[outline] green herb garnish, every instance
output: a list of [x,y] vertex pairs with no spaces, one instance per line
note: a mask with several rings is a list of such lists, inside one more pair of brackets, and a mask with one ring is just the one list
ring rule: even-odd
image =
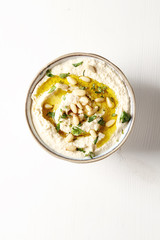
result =
[[59,122],[56,126],[56,129],[58,133],[60,129],[60,124]]
[[86,120],[88,117],[85,113],[84,116]]
[[95,92],[96,93],[104,93],[104,91],[105,91],[107,87],[105,86],[100,86],[102,87],[99,86]]
[[92,160],[95,155],[93,152],[92,152],[90,152],[84,156],[89,156]]
[[49,118],[50,117],[54,118],[55,116],[55,112],[49,112],[46,114]]
[[66,100],[66,96],[64,94],[63,99],[64,100]]
[[91,122],[98,117],[96,115],[95,116],[94,114],[93,116],[89,117],[88,122]]
[[62,112],[62,109],[59,110]]
[[82,90],[85,90],[87,87],[82,86],[78,87]]
[[85,69],[83,72],[83,76],[85,76]]
[[103,90],[101,87],[98,87],[98,91],[100,94]]
[[46,71],[46,75],[49,77],[53,77],[56,76],[51,73],[51,69],[49,69]]
[[71,132],[74,136],[78,136],[82,134],[83,133],[85,133],[83,130],[78,127],[73,127],[71,131]]
[[65,113],[63,113],[61,117],[61,118],[65,119],[69,116]]
[[56,88],[57,87],[53,85],[49,91],[48,93],[52,93]]
[[113,113],[112,116],[113,117],[117,116],[117,114]]
[[71,74],[69,73],[62,73],[58,76],[61,78],[65,78],[69,76]]
[[103,118],[102,116],[98,122],[101,126],[104,126],[105,124],[105,120],[104,122]]
[[77,125],[78,127],[82,126],[82,123],[80,123]]
[[122,134],[124,134],[124,130],[122,128]]
[[83,61],[78,63],[72,64],[74,67],[77,67],[83,64]]
[[84,154],[85,152],[86,151],[82,148],[78,148],[75,150],[83,152]]
[[120,117],[120,120],[122,123],[129,122],[131,118],[131,115],[130,114],[125,112],[126,111],[123,111]]
[[95,84],[93,84],[91,89],[95,90]]
[[96,144],[98,140],[98,135],[94,141],[94,144]]

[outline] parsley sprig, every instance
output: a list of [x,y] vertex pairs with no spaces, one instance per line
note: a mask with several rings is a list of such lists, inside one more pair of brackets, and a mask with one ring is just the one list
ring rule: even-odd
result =
[[63,113],[61,117],[63,119],[69,118],[67,117],[69,116],[65,113]]
[[95,116],[94,114],[93,116],[89,117],[88,122],[91,122],[98,117],[96,115]]
[[71,132],[74,136],[78,136],[86,132],[84,131],[78,127],[76,126],[74,126],[71,131]]
[[87,154],[85,154],[85,156],[89,156],[92,160],[93,158],[95,155],[95,153],[94,152],[90,152]]
[[104,93],[107,87],[105,86],[100,86],[102,87],[99,86],[95,92],[96,93]]
[[88,87],[83,86],[78,87],[82,90],[84,90]]
[[81,61],[81,62],[73,64],[71,64],[75,67],[77,67],[83,64],[83,61]]
[[105,124],[105,120],[104,122],[103,118],[102,116],[98,122],[98,124],[100,124],[102,126],[106,125]]
[[84,154],[85,152],[84,148],[78,148],[75,150],[83,152]]
[[56,126],[56,129],[58,133],[60,129],[60,124],[59,122]]
[[122,123],[129,122],[131,118],[131,115],[130,114],[125,112],[126,111],[123,111],[120,117],[120,120]]
[[63,79],[69,76],[71,74],[69,73],[62,73],[58,75],[60,76],[59,77]]
[[54,84],[50,89],[48,93],[53,93],[51,92],[55,91],[56,87]]
[[49,77],[53,77],[56,76],[51,73],[51,69],[49,69],[46,71],[46,75]]
[[55,112],[49,112],[46,114],[49,118],[50,117],[54,118],[55,116]]
[[98,140],[98,135],[94,141],[95,146]]

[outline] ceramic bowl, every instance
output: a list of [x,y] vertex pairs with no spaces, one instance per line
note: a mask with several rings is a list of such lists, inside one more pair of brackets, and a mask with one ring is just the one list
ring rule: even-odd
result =
[[[31,132],[39,144],[50,153],[55,157],[73,162],[80,163],[86,163],[98,161],[103,159],[109,156],[119,149],[125,142],[127,139],[133,127],[133,126],[135,119],[135,98],[133,90],[128,80],[122,71],[114,64],[105,58],[101,56],[95,54],[89,53],[83,53],[79,52],[77,53],[73,53],[67,54],[55,59],[40,71],[32,82],[27,94],[25,110],[26,112],[26,118]],[[48,146],[43,141],[38,134],[33,123],[31,112],[32,101],[31,96],[37,84],[42,80],[46,73],[46,70],[52,68],[57,65],[63,62],[72,58],[76,58],[78,57],[88,57],[103,61],[104,62],[108,65],[112,67],[121,78],[125,85],[127,89],[130,99],[131,106],[131,110],[130,112],[132,116],[131,120],[130,121],[125,129],[125,131],[119,142],[116,142],[114,146],[106,151],[102,154],[98,156],[96,156],[92,159],[72,159],[64,156],[59,153],[56,152]]]

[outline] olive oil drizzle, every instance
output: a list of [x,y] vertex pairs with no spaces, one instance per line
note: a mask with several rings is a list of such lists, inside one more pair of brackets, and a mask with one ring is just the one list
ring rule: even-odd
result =
[[[89,83],[84,81],[80,79],[80,76],[72,75],[71,73],[70,77],[73,77],[77,82],[76,86],[77,86],[81,89],[86,89],[87,93],[90,97],[93,106],[99,106],[99,109],[97,113],[102,113],[102,111],[104,111],[103,120],[106,122],[112,119],[117,119],[117,115],[115,114],[115,110],[117,106],[118,102],[115,94],[113,90],[108,87],[108,86],[90,78],[91,81]],[[58,107],[62,100],[62,97],[68,92],[72,92],[70,91],[65,91],[61,89],[56,90],[56,91],[51,93],[45,101],[44,104],[47,103],[53,106],[53,109],[49,110],[43,108],[43,117],[48,120],[55,126],[55,123],[54,120],[46,114],[50,111],[56,111]],[[36,96],[37,98],[43,94],[44,92],[48,91],[57,83],[63,83],[69,85],[67,78],[63,78],[63,79],[56,75],[52,76],[54,77],[49,77],[37,90]],[[100,126],[99,132],[103,133],[106,136],[96,144],[96,147],[99,148],[109,140],[115,131],[116,129],[116,125],[115,123],[112,127],[108,128],[105,126]],[[106,102],[106,97],[108,97],[114,102],[114,106],[113,108],[109,108]],[[96,103],[94,100],[101,97],[104,97],[104,102],[100,103]],[[66,133],[59,131],[59,133],[62,137],[66,137]],[[85,136],[87,136],[90,134],[88,133],[84,134],[81,135]],[[74,139],[77,139],[81,137],[83,137],[79,136]],[[88,119],[84,120],[88,122]]]

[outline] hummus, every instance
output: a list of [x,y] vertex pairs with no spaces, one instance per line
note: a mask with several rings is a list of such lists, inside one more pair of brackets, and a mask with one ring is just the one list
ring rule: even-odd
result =
[[52,68],[47,70],[44,78],[36,86],[32,95],[32,114],[33,122],[38,133],[42,140],[52,149],[56,152],[66,157],[77,159],[92,158],[101,154],[114,146],[120,139],[125,130],[130,119],[130,100],[127,89],[119,75],[108,65],[102,61],[87,57],[80,57],[67,60]]

